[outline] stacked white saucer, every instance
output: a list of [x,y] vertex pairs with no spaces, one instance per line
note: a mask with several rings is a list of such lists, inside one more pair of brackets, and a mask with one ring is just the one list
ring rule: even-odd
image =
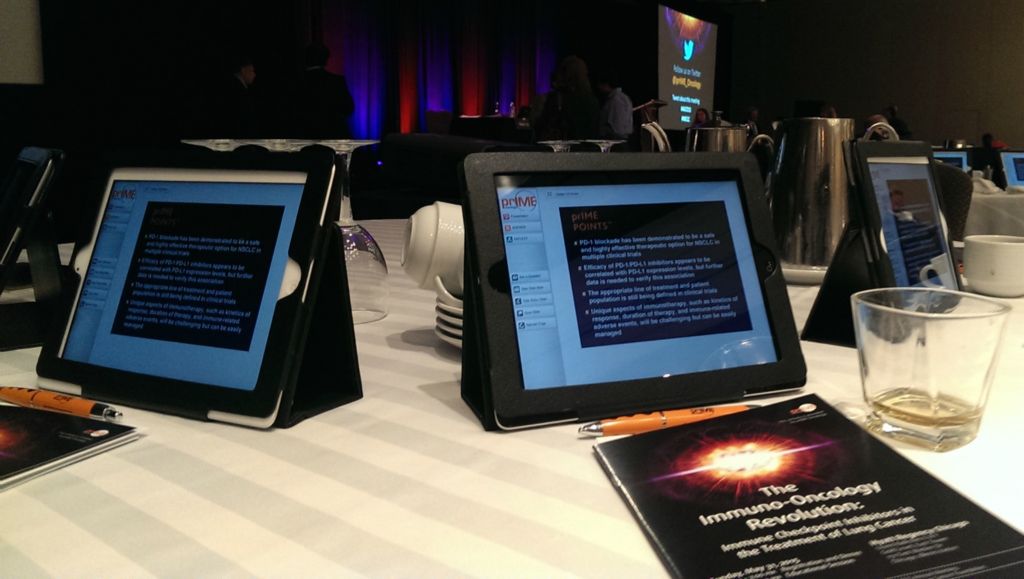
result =
[[434,332],[441,340],[461,349],[463,332],[463,300],[449,292],[439,276],[435,276],[435,288],[437,295],[435,310],[436,318]]

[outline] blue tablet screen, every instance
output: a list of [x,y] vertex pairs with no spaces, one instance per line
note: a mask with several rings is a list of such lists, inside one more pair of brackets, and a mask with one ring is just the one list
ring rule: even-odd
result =
[[302,195],[304,175],[296,174],[295,182],[168,180],[113,180],[62,355],[66,359],[137,373],[243,390],[255,389],[288,256],[288,249]]
[[1001,152],[1001,158],[1008,186],[1024,186],[1024,152]]
[[497,191],[524,388],[539,389],[658,377],[778,362],[778,355],[751,246],[744,208],[737,183],[733,179],[613,184],[535,185],[498,177]]
[[968,162],[967,151],[935,151],[933,154],[933,158],[940,162],[954,166],[962,170],[967,171],[972,168],[967,164]]
[[935,189],[926,157],[895,158],[891,157],[868,158],[868,165],[880,218],[885,247],[896,285],[900,287],[923,286],[928,279],[930,284],[957,290],[955,271],[942,227],[941,216]]

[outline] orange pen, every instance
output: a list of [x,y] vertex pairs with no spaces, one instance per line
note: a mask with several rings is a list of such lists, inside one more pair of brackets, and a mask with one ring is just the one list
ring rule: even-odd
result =
[[741,412],[756,407],[751,405],[732,405],[730,406],[698,407],[627,416],[603,420],[586,424],[579,427],[579,435],[584,436],[605,436],[629,434],[635,434],[680,425],[692,423],[720,416]]
[[0,387],[0,400],[22,406],[64,413],[78,416],[114,420],[119,419],[123,413],[107,405],[60,393],[19,387]]

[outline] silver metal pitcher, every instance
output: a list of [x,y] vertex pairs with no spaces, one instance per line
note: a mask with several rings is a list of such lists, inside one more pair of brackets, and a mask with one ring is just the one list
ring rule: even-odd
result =
[[747,126],[735,125],[737,126],[719,126],[691,127],[686,129],[685,134],[684,151],[691,152],[741,152],[747,150]]
[[783,121],[776,139],[776,152],[767,185],[777,244],[781,253],[784,268],[814,270],[822,274],[829,264],[848,220],[848,178],[843,156],[844,142],[854,139],[855,120],[845,118],[792,118]]

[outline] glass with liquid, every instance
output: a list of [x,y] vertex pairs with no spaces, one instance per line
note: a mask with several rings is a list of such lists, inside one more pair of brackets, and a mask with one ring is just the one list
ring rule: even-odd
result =
[[1011,307],[1003,302],[967,293],[931,288],[882,288],[856,293],[851,297],[864,397],[870,409],[866,427],[873,432],[937,451],[947,451],[967,444],[977,436],[997,364],[1005,327]]

